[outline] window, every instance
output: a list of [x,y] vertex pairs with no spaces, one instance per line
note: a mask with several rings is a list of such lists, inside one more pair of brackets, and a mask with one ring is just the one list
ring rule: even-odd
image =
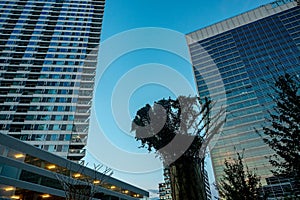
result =
[[66,55],[64,54],[60,54],[56,57],[61,58],[66,58]]
[[38,126],[38,130],[46,130],[47,126],[48,125],[43,124],[39,124]]
[[59,65],[64,65],[64,61],[57,61],[56,64]]
[[49,145],[48,151],[51,152],[55,152],[57,147],[56,145]]
[[54,58],[54,54],[48,54],[47,53],[46,58]]
[[36,134],[38,135],[33,135],[32,140],[40,141],[44,141],[46,137],[44,134]]
[[53,126],[53,130],[60,130],[60,126],[57,124],[56,124]]
[[69,115],[68,119],[69,117],[69,121],[70,121],[74,120],[74,116],[73,115]]
[[[68,131],[72,131],[73,126],[70,124],[68,126],[67,124],[67,129]],[[68,142],[70,140],[69,138]]]
[[60,121],[62,120],[62,115],[56,115],[55,118],[55,120]]
[[53,141],[57,141],[58,139],[58,134],[51,134],[51,136],[50,140]]
[[61,130],[66,130],[66,125],[62,125],[61,128]]
[[62,150],[60,151],[64,152],[68,152],[68,150],[69,146],[67,145],[62,145]]

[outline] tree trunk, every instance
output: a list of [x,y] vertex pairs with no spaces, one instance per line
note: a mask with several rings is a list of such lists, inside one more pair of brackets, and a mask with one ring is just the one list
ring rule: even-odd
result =
[[205,187],[204,180],[201,163],[194,160],[183,157],[181,157],[169,166],[171,183],[172,197],[173,200],[207,200]]

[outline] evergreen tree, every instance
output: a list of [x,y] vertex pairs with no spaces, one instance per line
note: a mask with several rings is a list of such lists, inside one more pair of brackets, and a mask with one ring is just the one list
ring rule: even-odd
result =
[[243,155],[240,155],[237,151],[237,158],[232,159],[231,161],[225,160],[224,165],[225,163],[224,173],[225,173],[219,184],[219,191],[220,195],[223,199],[230,200],[255,200],[260,199],[259,193],[259,189],[261,185],[260,182],[260,177],[253,172],[249,171],[248,167],[243,164]]
[[291,175],[299,180],[300,170],[300,80],[298,76],[292,76],[286,73],[277,78],[273,87],[274,92],[274,96],[271,96],[275,104],[273,111],[269,113],[270,116],[268,120],[272,126],[263,127],[263,131],[266,136],[263,140],[267,144],[274,150],[276,154],[270,157],[270,163],[276,167],[276,171],[272,171],[275,175],[282,174]]
[[269,157],[269,162],[276,168],[272,171],[275,176],[284,177],[290,177],[293,181],[291,182],[292,190],[290,195],[285,199],[298,199],[300,195],[300,82],[299,75],[293,76],[287,73],[276,78],[275,77],[275,82],[272,88],[274,92],[271,96],[275,104],[272,111],[269,112],[269,117],[267,120],[270,124],[267,126],[263,127],[263,131],[264,135],[260,134],[262,137],[264,142],[270,146],[275,152],[275,154]]

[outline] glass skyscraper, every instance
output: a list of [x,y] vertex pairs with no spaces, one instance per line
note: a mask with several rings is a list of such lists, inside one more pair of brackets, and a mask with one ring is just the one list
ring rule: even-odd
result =
[[266,156],[273,154],[271,150],[262,140],[255,130],[261,131],[262,127],[267,123],[265,119],[268,115],[274,105],[269,95],[273,93],[270,87],[270,83],[274,82],[273,78],[285,72],[300,76],[300,7],[296,1],[288,0],[279,0],[274,2],[196,31],[186,35],[192,60],[195,78],[200,98],[208,97],[217,102],[215,110],[221,107],[226,108],[226,121],[220,136],[215,138],[214,148],[210,149],[214,171],[217,181],[222,177],[223,173],[224,159],[236,157],[235,151],[241,151],[245,149],[244,153],[245,161],[250,170],[256,169],[257,174],[261,176],[263,184],[266,184],[265,178],[272,176],[271,172],[272,166],[270,165]]
[[0,127],[0,131],[40,148],[72,160],[80,160],[85,154],[83,148],[86,144],[88,131],[91,102],[93,94],[94,80],[97,62],[97,49],[99,44],[105,0],[0,0],[0,7]]

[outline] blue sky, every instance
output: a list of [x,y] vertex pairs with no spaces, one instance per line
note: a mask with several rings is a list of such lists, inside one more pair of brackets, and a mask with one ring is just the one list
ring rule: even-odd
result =
[[273,1],[265,0],[212,0],[208,1],[196,0],[187,0],[183,1],[169,0],[107,0],[105,9],[101,40],[102,44],[100,48],[96,85],[88,144],[88,162],[92,163],[97,160],[114,169],[114,177],[115,177],[145,189],[157,189],[158,183],[162,181],[161,162],[153,154],[149,154],[146,150],[138,148],[139,143],[134,140],[134,135],[130,131],[130,122],[138,109],[142,107],[147,103],[151,103],[162,98],[175,97],[179,95],[195,95],[195,87],[188,50],[184,35],[188,33]]

